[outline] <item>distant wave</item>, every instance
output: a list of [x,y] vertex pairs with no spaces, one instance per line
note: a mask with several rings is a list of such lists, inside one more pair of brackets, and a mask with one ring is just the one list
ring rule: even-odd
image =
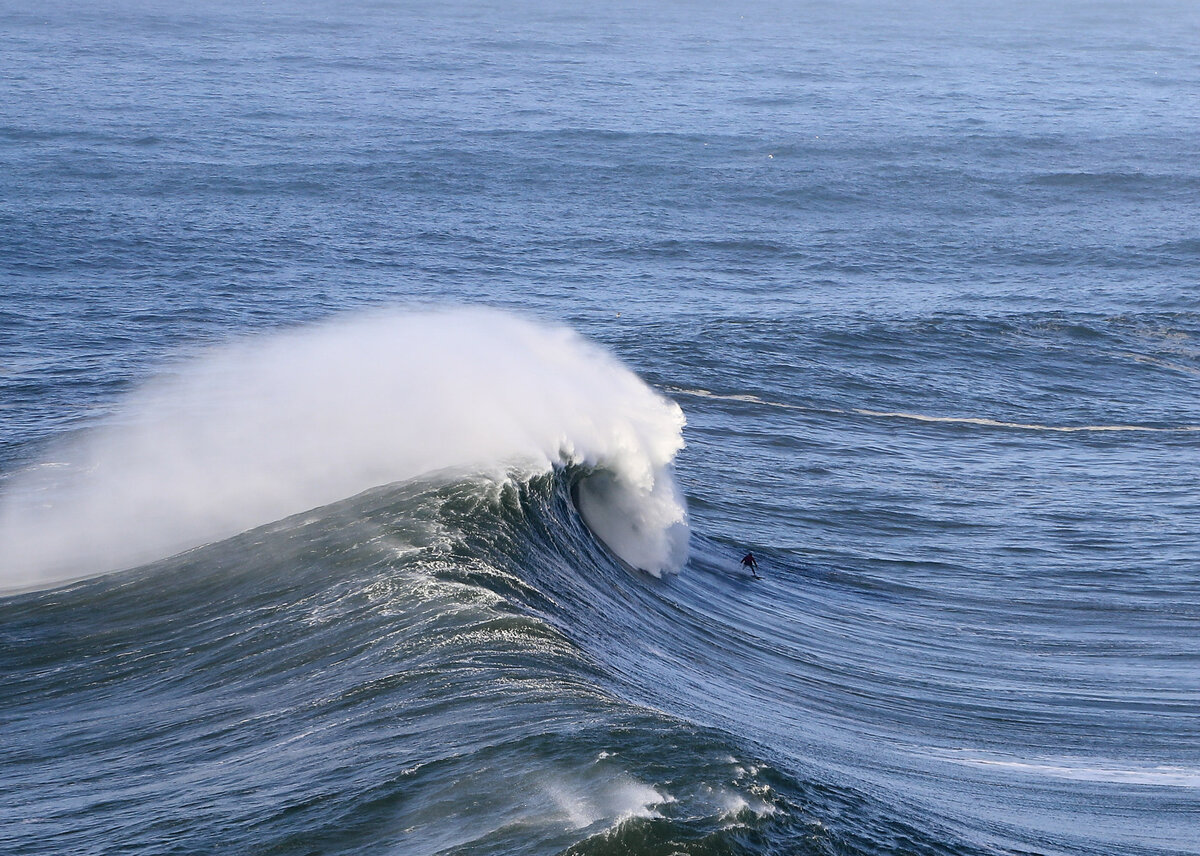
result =
[[673,458],[682,445],[683,411],[655,392],[610,354],[565,328],[539,324],[494,310],[461,309],[353,317],[220,346],[161,375],[128,398],[115,418],[13,479],[0,503],[0,589],[31,588],[141,564],[383,485],[441,471],[520,469],[534,474],[573,463],[596,469],[595,481],[580,487],[582,515],[598,536],[627,563],[654,574],[678,570],[687,558],[686,506],[672,475]]
[[1162,427],[1138,425],[1110,424],[1074,426],[1051,425],[998,420],[986,417],[962,417],[942,416],[896,411],[884,411],[861,408],[821,408],[770,401],[751,394],[718,394],[708,390],[668,387],[670,393],[723,400],[748,402],[774,408],[837,415],[856,415],[937,423],[969,424],[1010,429],[1069,433],[1082,432],[1130,432],[1183,433],[1200,431],[1200,425],[1187,425]]

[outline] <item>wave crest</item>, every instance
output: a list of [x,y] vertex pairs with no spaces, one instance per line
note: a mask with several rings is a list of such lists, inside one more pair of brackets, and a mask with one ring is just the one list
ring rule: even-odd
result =
[[0,505],[0,588],[35,588],[145,563],[383,485],[437,472],[517,467],[535,473],[574,463],[599,470],[582,491],[581,512],[595,533],[625,562],[654,574],[679,570],[687,556],[687,509],[672,475],[672,461],[683,445],[684,416],[678,405],[655,392],[609,353],[563,327],[545,325],[491,309],[359,315],[215,348],[145,385],[127,399],[114,420],[55,452],[54,459],[15,476]]

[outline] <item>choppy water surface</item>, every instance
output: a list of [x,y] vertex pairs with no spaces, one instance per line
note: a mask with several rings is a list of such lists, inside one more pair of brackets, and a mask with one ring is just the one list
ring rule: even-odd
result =
[[[204,3],[184,10],[135,3],[0,5],[0,677],[0,849],[11,853],[544,854],[1200,854],[1200,576],[1195,479],[1200,431],[1198,10],[1187,3],[1056,3],[1053,8],[813,3],[567,7],[561,4]],[[764,580],[748,580],[737,560],[752,548]]]

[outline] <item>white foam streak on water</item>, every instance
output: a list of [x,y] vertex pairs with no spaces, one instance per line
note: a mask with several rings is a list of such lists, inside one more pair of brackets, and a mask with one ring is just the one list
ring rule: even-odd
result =
[[984,417],[963,417],[941,416],[898,411],[882,411],[863,408],[817,408],[772,401],[750,394],[734,394],[724,395],[701,389],[669,388],[673,393],[720,400],[739,401],[780,409],[837,415],[855,415],[936,423],[969,424],[1018,430],[1068,433],[1085,432],[1122,432],[1181,433],[1200,432],[1200,425],[1187,425],[1163,427],[1136,425],[1112,424],[1065,426],[1007,421]]
[[606,525],[613,512],[596,510],[607,531],[599,533],[621,558],[655,574],[678,569],[686,558],[686,511],[671,474],[671,463],[681,446],[684,417],[678,406],[654,392],[610,354],[564,328],[543,325],[492,310],[462,309],[436,312],[361,316],[249,340],[214,350],[157,379],[130,397],[110,424],[51,454],[67,468],[36,467],[13,479],[0,507],[0,588],[30,588],[139,564],[353,495],[369,488],[440,471],[513,467],[537,472],[565,462],[602,467],[608,472],[615,512],[637,517],[631,525]]
[[1114,763],[1078,762],[1047,760],[1018,760],[978,757],[954,758],[957,763],[970,766],[1002,768],[1023,774],[1097,783],[1128,784],[1182,788],[1200,788],[1200,769],[1166,765],[1159,765],[1151,767],[1129,767]]

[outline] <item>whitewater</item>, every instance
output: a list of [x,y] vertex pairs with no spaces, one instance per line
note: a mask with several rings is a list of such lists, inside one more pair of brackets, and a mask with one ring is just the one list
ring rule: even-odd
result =
[[687,554],[686,508],[669,469],[682,443],[683,411],[648,388],[607,353],[562,328],[544,327],[496,311],[460,310],[363,317],[233,344],[173,366],[171,372],[130,395],[107,425],[76,439],[13,480],[0,507],[0,578],[6,588],[26,588],[138,565],[385,485],[439,472],[518,470],[527,476],[572,463],[603,471],[582,485],[580,503],[597,534],[627,563],[655,575],[680,569]]

